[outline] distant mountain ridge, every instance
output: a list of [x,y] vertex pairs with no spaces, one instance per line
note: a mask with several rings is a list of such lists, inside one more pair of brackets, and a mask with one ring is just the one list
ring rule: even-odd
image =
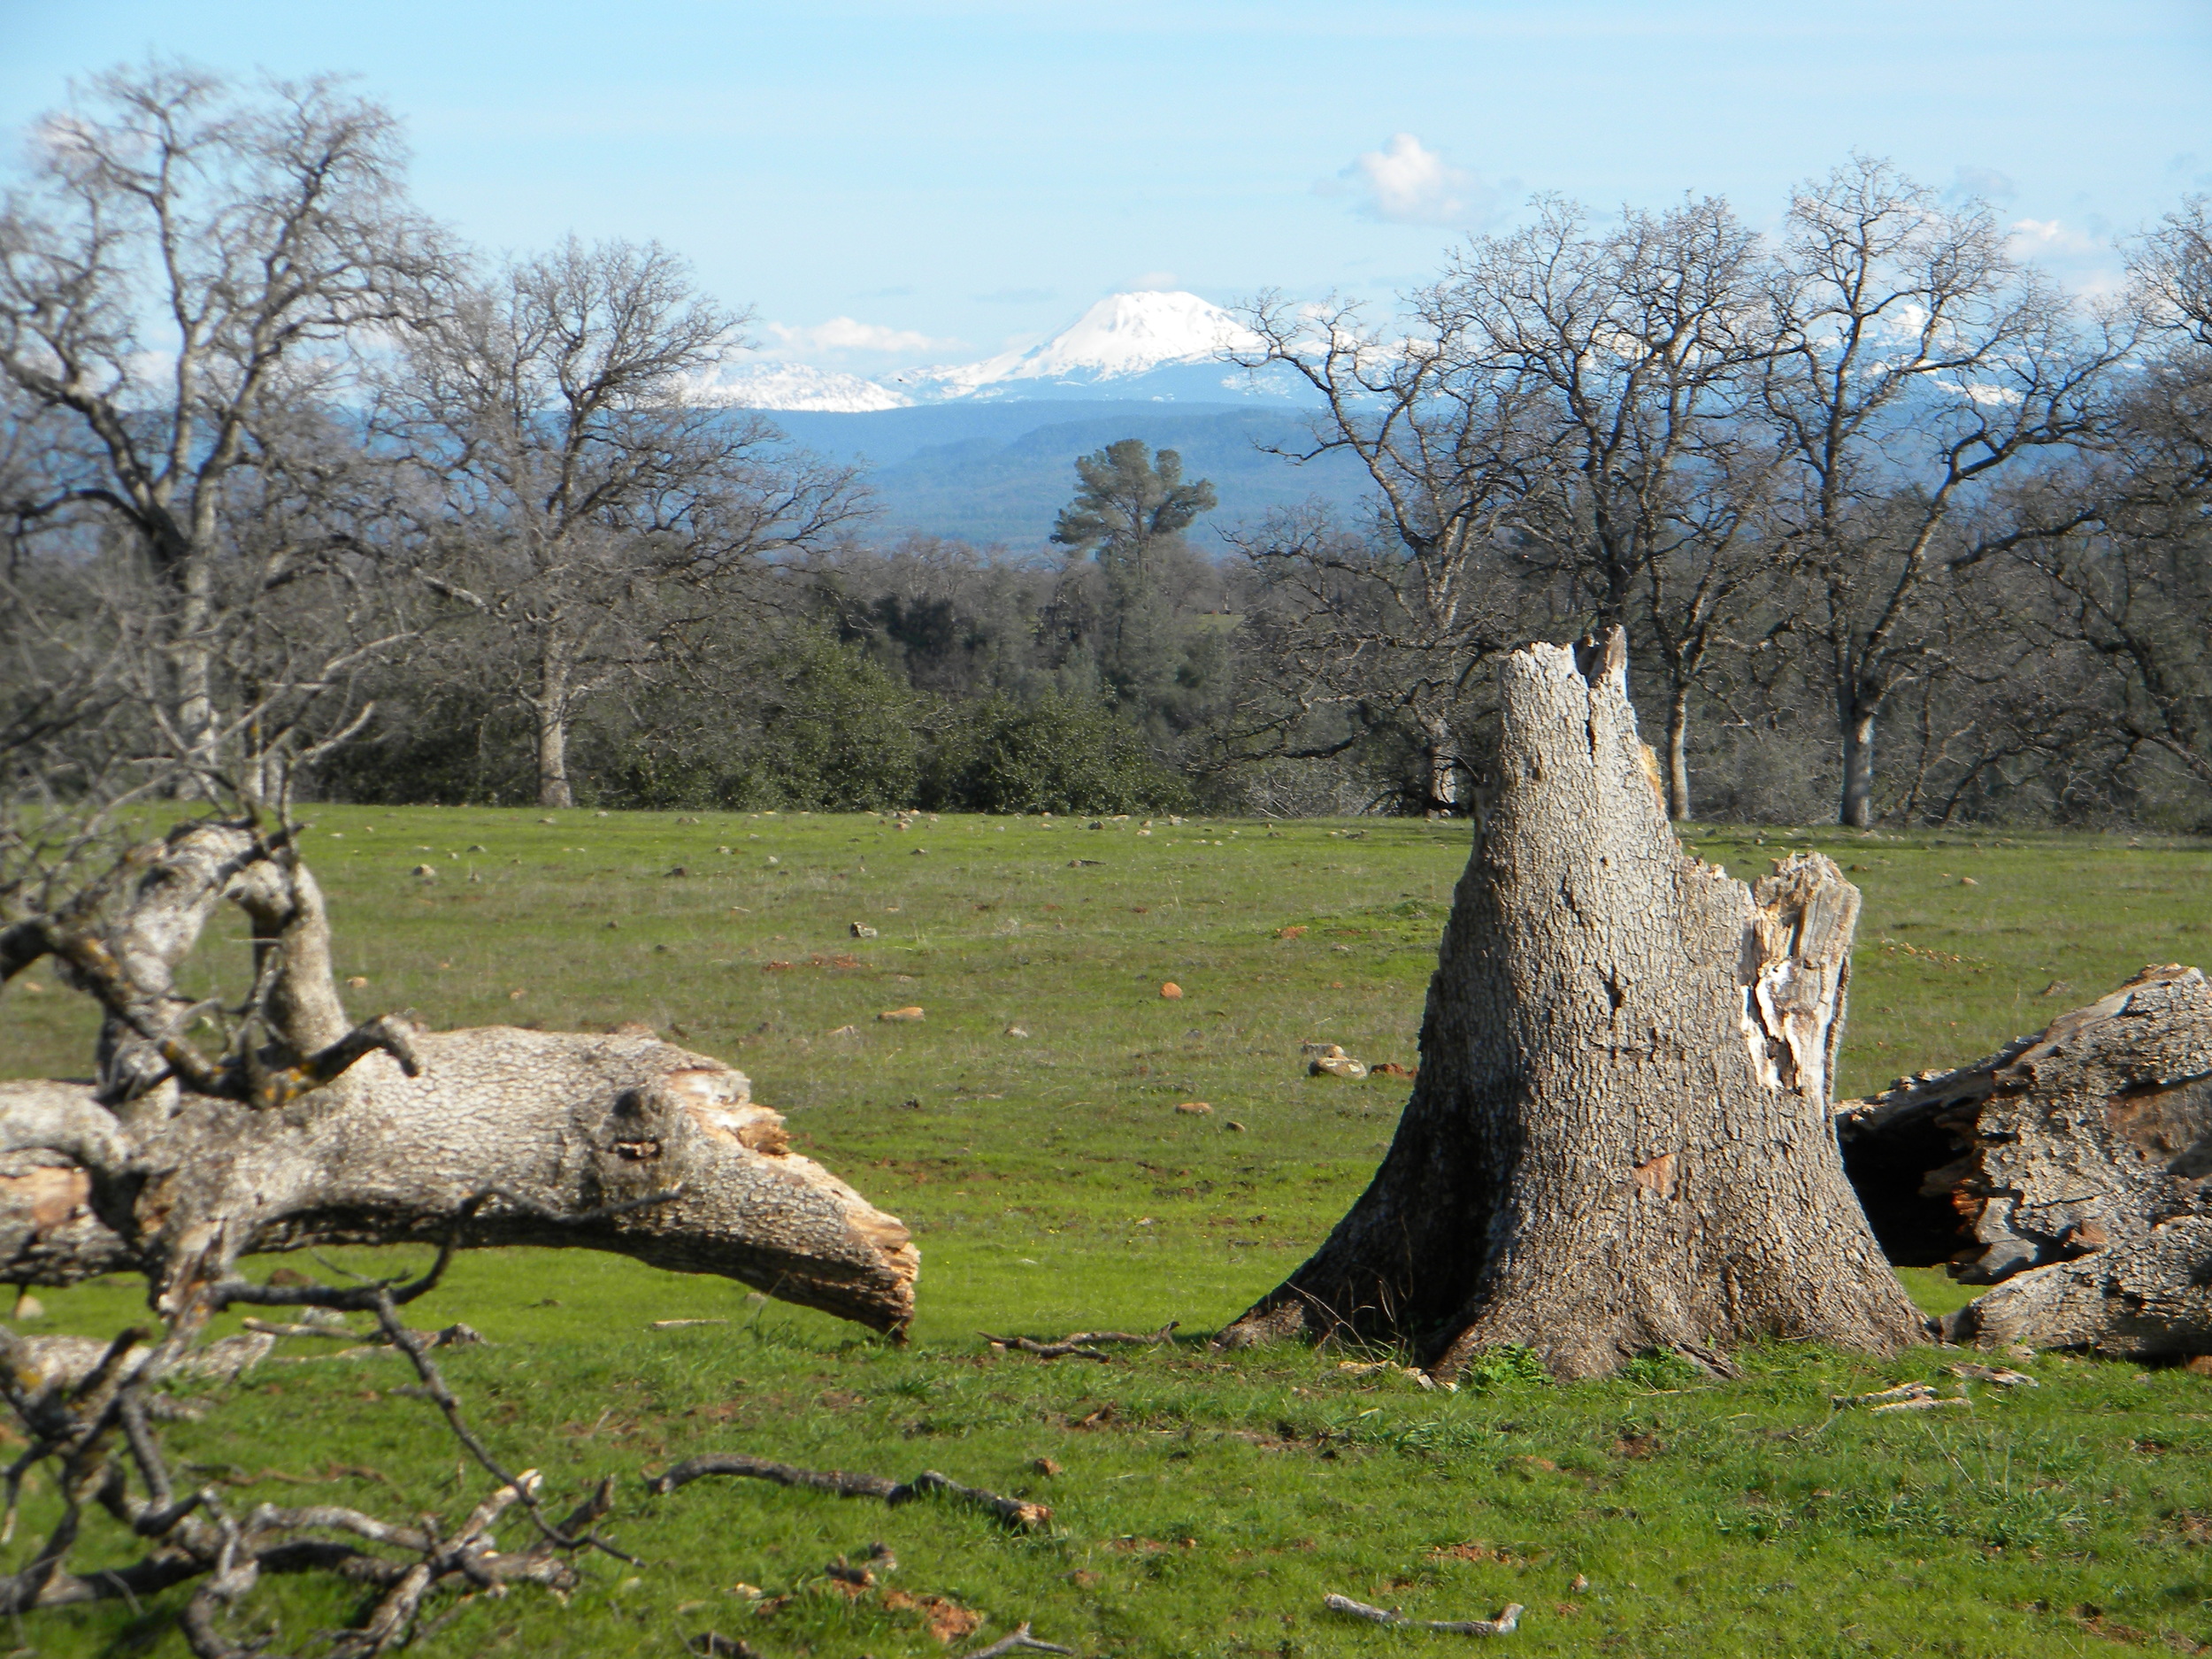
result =
[[792,363],[759,363],[730,370],[696,391],[701,399],[770,411],[861,413],[953,403],[1105,397],[1171,402],[1294,399],[1299,388],[1289,376],[1249,373],[1221,359],[1225,351],[1251,349],[1259,342],[1233,314],[1187,291],[1141,291],[1112,295],[1091,306],[1068,327],[1036,346],[968,364],[917,366],[872,379]]

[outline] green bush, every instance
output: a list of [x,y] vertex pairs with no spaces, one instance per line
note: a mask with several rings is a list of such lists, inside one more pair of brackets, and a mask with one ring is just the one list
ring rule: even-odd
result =
[[1156,763],[1140,733],[1096,702],[1049,693],[1027,706],[997,697],[970,706],[964,719],[943,735],[931,761],[927,794],[936,807],[995,813],[1171,811],[1188,807],[1188,785]]

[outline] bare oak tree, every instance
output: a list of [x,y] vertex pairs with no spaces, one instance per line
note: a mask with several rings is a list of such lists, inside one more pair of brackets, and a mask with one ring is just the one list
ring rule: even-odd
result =
[[[2126,349],[2124,339],[2083,326],[2072,305],[2041,276],[2014,263],[1993,215],[1980,204],[1950,211],[1885,162],[1861,157],[1796,194],[1769,286],[1775,342],[1763,396],[1764,414],[1786,457],[1791,478],[1778,499],[1801,578],[1801,626],[1818,657],[1814,667],[1832,696],[1842,778],[1839,822],[1865,828],[1874,811],[1876,730],[1891,697],[1924,672],[1932,589],[1947,577],[1941,536],[1968,493],[2036,451],[2076,443],[2093,434],[2101,378]],[[1971,564],[1989,550],[1975,548],[1957,557]]]
[[466,291],[437,325],[409,338],[404,372],[391,389],[393,419],[438,483],[438,524],[454,555],[441,590],[474,607],[512,641],[518,695],[534,717],[539,803],[572,804],[566,752],[572,723],[587,699],[620,678],[650,667],[686,608],[680,596],[713,591],[760,559],[818,543],[865,509],[856,471],[792,451],[765,419],[698,401],[694,388],[737,343],[741,319],[695,292],[682,262],[657,245],[570,243],[548,255],[510,264],[493,282]]
[[[288,745],[312,731],[326,738],[357,714],[324,695],[368,641],[344,628],[312,641],[296,629],[274,662],[238,642],[240,616],[288,606],[313,588],[327,595],[357,584],[373,549],[361,539],[357,504],[324,500],[329,458],[347,447],[330,418],[364,334],[409,319],[444,256],[401,192],[401,150],[393,118],[327,80],[270,83],[248,96],[211,74],[163,65],[103,75],[35,130],[31,179],[0,207],[0,372],[30,406],[73,430],[44,453],[57,465],[36,511],[96,509],[142,577],[153,677],[143,708],[163,749],[253,792],[283,767]],[[242,655],[256,658],[252,685],[227,672]],[[272,729],[272,696],[294,706]]]
[[1686,819],[1691,811],[1686,744],[1693,696],[1713,656],[1751,606],[1772,587],[1777,564],[1763,511],[1775,456],[1743,418],[1770,348],[1759,241],[1720,199],[1691,200],[1662,214],[1627,211],[1612,227],[1596,227],[1578,204],[1542,198],[1532,224],[1508,236],[1479,238],[1452,261],[1436,295],[1469,344],[1471,375],[1526,408],[1522,490],[1513,521],[1531,544],[1525,555],[1565,578],[1573,607],[1592,627],[1623,626],[1661,670],[1666,716],[1662,753],[1671,816]]
[[[1489,664],[1517,630],[1504,539],[1528,487],[1526,420],[1537,392],[1493,373],[1468,320],[1440,287],[1413,296],[1402,338],[1387,338],[1350,302],[1307,308],[1263,294],[1240,319],[1260,343],[1229,358],[1253,372],[1278,364],[1303,380],[1322,400],[1307,443],[1285,454],[1295,463],[1340,453],[1355,458],[1373,487],[1366,523],[1349,527],[1320,509],[1277,515],[1256,534],[1239,538],[1261,587],[1253,659],[1278,699],[1267,717],[1276,753],[1309,757],[1344,752],[1369,724],[1402,720],[1420,750],[1425,806],[1432,813],[1463,807],[1463,775],[1479,766],[1462,737],[1487,706]],[[1324,722],[1354,723],[1348,736]]]

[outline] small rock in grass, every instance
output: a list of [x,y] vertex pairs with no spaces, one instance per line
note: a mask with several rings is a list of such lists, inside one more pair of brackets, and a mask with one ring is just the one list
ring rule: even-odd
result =
[[1063,1466],[1049,1457],[1041,1456],[1033,1460],[1031,1466],[1033,1471],[1040,1475],[1048,1477],[1056,1476],[1063,1472]]
[[1202,1101],[1190,1101],[1178,1103],[1174,1109],[1177,1113],[1192,1116],[1211,1115],[1212,1109],[1210,1103]]
[[833,1037],[856,1037],[859,1033],[858,1027],[849,1024],[831,1031],[828,1034]]
[[482,844],[472,844],[465,850],[470,853],[475,853],[479,854],[488,852],[488,848]]
[[526,993],[522,988],[518,987],[511,990],[508,995],[510,1001],[518,1001],[522,999]]
[[877,1017],[879,1022],[901,1022],[921,1021],[925,1017],[925,1010],[919,1006],[909,1006],[880,1011]]
[[765,861],[768,865],[772,866],[780,864],[780,856],[773,855],[768,855]]
[[37,1298],[27,1292],[19,1295],[13,1310],[12,1317],[19,1321],[42,1318],[46,1311]]
[[879,930],[861,923],[856,922],[850,925],[851,936],[857,939],[872,939],[879,936]]
[[555,825],[558,820],[549,817],[543,817],[537,821],[541,825]]
[[1031,1034],[1026,1029],[1019,1025],[1010,1025],[1004,1030],[1003,1035],[1018,1039],[1027,1039]]
[[1418,1076],[1418,1067],[1409,1068],[1394,1062],[1384,1062],[1370,1067],[1370,1076],[1379,1078],[1395,1078],[1409,1079]]
[[1225,1120],[1224,1127],[1225,1131],[1233,1133],[1246,1133],[1246,1126],[1240,1120]]
[[666,876],[672,878],[680,878],[687,877],[688,873],[687,867],[680,864],[672,867],[664,872]]
[[433,865],[426,864],[420,864],[411,868],[411,874],[418,878],[427,879],[434,879],[438,873]]
[[1977,879],[1970,876],[1964,876],[1960,879],[1960,885],[1967,887],[1973,887],[1980,885]]
[[1171,981],[1162,984],[1159,990],[1159,996],[1165,1000],[1180,1000],[1184,994],[1182,988],[1176,983]]
[[367,987],[369,981],[366,977],[358,975],[348,977],[345,982],[348,987],[357,989]]

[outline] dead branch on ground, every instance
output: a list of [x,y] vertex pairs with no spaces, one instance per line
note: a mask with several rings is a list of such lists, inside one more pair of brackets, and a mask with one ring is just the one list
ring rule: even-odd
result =
[[1508,1604],[1494,1620],[1437,1621],[1412,1619],[1395,1609],[1379,1609],[1333,1593],[1325,1598],[1325,1607],[1330,1610],[1380,1624],[1402,1626],[1439,1632],[1483,1636],[1510,1634],[1517,1627],[1519,1616],[1525,1609],[1521,1604]]
[[1051,1525],[1049,1507],[964,1486],[934,1471],[925,1471],[905,1483],[879,1476],[836,1471],[816,1471],[740,1454],[706,1455],[682,1461],[646,1482],[649,1491],[662,1496],[704,1476],[726,1475],[765,1479],[781,1486],[826,1493],[837,1496],[874,1498],[894,1507],[935,1493],[963,1505],[980,1509],[1015,1531],[1043,1531]]

